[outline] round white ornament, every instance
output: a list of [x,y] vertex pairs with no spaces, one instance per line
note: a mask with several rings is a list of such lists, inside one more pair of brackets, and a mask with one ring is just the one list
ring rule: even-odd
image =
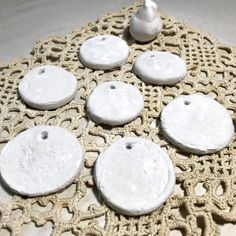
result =
[[232,120],[226,109],[219,103],[206,95],[194,94],[193,95],[181,96],[170,102],[163,110],[161,114],[161,126],[164,134],[171,142],[180,148],[191,153],[200,154],[208,154],[216,152],[222,149],[228,145],[233,137],[234,129]]
[[154,51],[150,51],[140,54],[135,62],[134,66],[134,70],[135,74],[139,76],[143,81],[153,84],[162,85],[171,85],[175,84],[181,80],[186,76],[187,71],[186,64],[183,59],[173,54],[168,52]]
[[139,90],[135,87],[133,85],[127,84],[123,82],[117,81],[112,81],[108,82],[105,82],[98,85],[92,92],[88,99],[87,104],[87,110],[91,118],[96,122],[111,125],[121,125],[130,122],[138,116],[142,110],[144,105],[143,97]]
[[74,75],[64,69],[63,68],[51,65],[44,65],[35,68],[28,72],[20,82],[19,87],[19,93],[21,97],[24,101],[26,103],[30,106],[37,109],[44,110],[48,110],[55,109],[59,107],[64,105],[72,100],[75,96],[77,92],[77,80]]
[[5,183],[14,191],[22,195],[33,196],[39,196],[44,195],[58,191],[71,184],[80,171],[83,164],[83,152],[80,144],[77,140],[76,137],[64,129],[56,126],[36,126],[25,131],[19,134],[13,139],[6,144],[1,153],[0,158],[0,167],[1,175]]
[[95,167],[95,180],[98,188],[106,203],[117,211],[122,214],[135,216],[145,214],[151,212],[159,207],[169,198],[173,191],[175,184],[175,174],[173,165],[167,153],[161,149],[158,145],[146,139],[130,137],[126,137],[120,139],[114,143],[102,154],[97,159]]
[[100,35],[93,37],[84,42],[81,47],[79,53],[79,57],[82,64],[88,67],[93,69],[108,70],[118,67],[125,63],[129,56],[129,48],[126,42],[120,38],[116,36],[110,35]]

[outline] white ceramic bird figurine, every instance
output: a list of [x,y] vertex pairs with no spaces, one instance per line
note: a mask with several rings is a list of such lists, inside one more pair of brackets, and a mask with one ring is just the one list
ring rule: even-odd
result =
[[138,10],[131,18],[130,23],[130,33],[134,39],[140,42],[147,42],[153,40],[162,29],[163,25],[163,24],[158,11],[158,7],[155,2],[154,2],[150,0],[145,0],[144,3]]

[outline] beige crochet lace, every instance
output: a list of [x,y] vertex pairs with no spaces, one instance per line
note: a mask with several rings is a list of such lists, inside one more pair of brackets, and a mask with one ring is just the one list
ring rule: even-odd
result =
[[[226,223],[236,223],[236,143],[235,136],[230,146],[216,154],[201,156],[185,154],[169,143],[162,135],[159,125],[160,112],[167,103],[177,96],[185,94],[200,93],[206,94],[214,98],[226,107],[235,121],[236,113],[236,49],[219,43],[213,38],[170,18],[162,13],[164,28],[161,34],[152,42],[145,44],[136,43],[130,38],[127,28],[131,14],[135,12],[140,3],[136,3],[117,12],[103,16],[95,23],[91,23],[82,28],[62,37],[54,37],[37,42],[29,59],[23,58],[16,60],[9,64],[0,64],[0,142],[3,143],[11,139],[20,132],[35,125],[56,125],[61,126],[72,132],[77,136],[84,148],[86,161],[81,176],[76,179],[73,184],[60,193],[38,198],[27,198],[14,195],[7,195],[7,201],[0,201],[0,234],[8,231],[13,235],[24,235],[27,227],[37,230],[49,226],[49,230],[40,235],[87,235],[128,236],[169,235],[175,229],[187,235],[220,235],[220,226]],[[151,214],[139,217],[127,217],[119,215],[107,207],[97,193],[93,178],[93,168],[96,157],[118,138],[126,135],[141,136],[150,139],[167,150],[175,166],[177,180],[175,192],[165,205]],[[59,109],[51,111],[40,111],[29,108],[19,98],[17,91],[19,81],[29,70],[41,64],[51,64],[64,67],[77,77],[79,87],[78,94],[75,100]],[[121,127],[112,128],[96,124],[87,118],[85,110],[86,100],[94,87],[99,83],[108,80],[121,80],[135,85],[144,94],[145,108],[140,117],[128,124]],[[174,86],[155,86],[146,84],[137,78],[132,72],[132,66],[137,55],[147,50],[158,50],[169,51],[178,55],[187,61],[188,73],[186,79]],[[81,65],[78,59],[78,50],[81,44],[88,38],[98,34],[112,34],[125,38],[130,47],[130,56],[128,62],[118,69],[107,72],[99,70],[94,71]]]

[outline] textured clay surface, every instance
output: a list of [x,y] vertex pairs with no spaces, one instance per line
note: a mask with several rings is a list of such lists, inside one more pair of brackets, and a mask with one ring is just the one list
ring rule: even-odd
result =
[[173,165],[167,153],[156,144],[146,139],[130,137],[125,137],[115,142],[102,154],[97,159],[95,170],[95,177],[97,186],[108,205],[110,206],[122,214],[129,215],[142,215],[150,212],[161,206],[169,197],[173,191],[175,183],[175,175]]
[[98,123],[102,123],[112,125],[121,125],[129,122],[134,119],[139,115],[143,108],[144,104],[143,97],[139,90],[135,86],[118,81],[111,81],[109,82],[101,83],[94,89],[88,99],[87,104],[87,110],[91,118]]
[[33,107],[42,110],[49,110],[57,108],[63,106],[74,98],[77,92],[77,81],[74,75],[64,69],[63,68],[51,65],[44,65],[35,68],[29,71],[23,78],[20,82],[19,87],[19,93],[24,102]]
[[0,160],[0,165],[1,175],[6,184],[13,190],[22,195],[35,196],[43,195],[55,192],[62,189],[71,183],[77,175],[78,175],[83,163],[83,154],[80,143],[77,141],[76,137],[64,129],[56,126],[36,126],[19,134],[13,139],[6,144],[1,153]]
[[181,80],[186,76],[187,71],[186,64],[183,59],[173,54],[168,52],[152,51],[148,51],[138,56],[138,57],[134,64],[134,72],[144,81],[152,84],[163,85],[171,85],[175,84]]
[[129,48],[126,42],[120,38],[116,36],[112,35],[100,35],[93,37],[85,41],[80,48],[79,55],[80,60],[84,65],[93,69],[105,70],[109,70],[120,66],[127,61],[129,54]]
[[167,138],[177,146],[183,149],[183,150],[198,154],[207,154],[216,152],[222,149],[228,145],[232,139],[234,132],[234,128],[232,120],[226,109],[219,103],[206,95],[195,94],[193,95],[182,96],[175,99],[164,108],[161,115],[161,123],[162,129]]

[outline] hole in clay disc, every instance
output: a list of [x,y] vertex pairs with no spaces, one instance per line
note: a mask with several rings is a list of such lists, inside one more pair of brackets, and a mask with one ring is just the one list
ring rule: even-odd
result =
[[44,74],[45,73],[45,69],[43,68],[41,68],[38,73],[40,75]]
[[131,150],[133,148],[132,144],[127,144],[126,147],[127,150]]
[[152,58],[156,56],[153,54],[149,56]]
[[114,85],[110,85],[110,89],[115,89],[116,87]]
[[102,41],[106,40],[106,37],[104,37],[101,39]]
[[42,140],[46,140],[48,137],[48,132],[47,131],[43,131],[42,133],[41,131],[41,138]]
[[186,105],[190,105],[191,102],[189,101],[184,101],[185,106]]

